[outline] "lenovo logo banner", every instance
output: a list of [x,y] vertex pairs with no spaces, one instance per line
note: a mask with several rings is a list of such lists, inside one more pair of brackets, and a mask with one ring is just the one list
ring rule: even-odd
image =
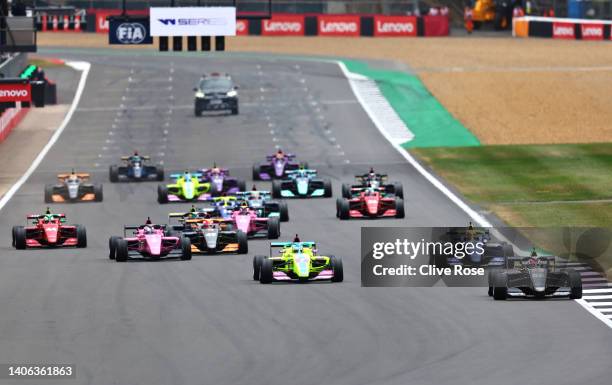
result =
[[603,40],[604,36],[604,28],[603,24],[581,24],[581,31],[583,40]]
[[346,16],[324,15],[318,16],[318,35],[325,36],[360,36],[360,16]]
[[558,22],[553,22],[553,38],[564,39],[575,39],[574,23]]
[[152,7],[150,10],[150,27],[152,36],[236,36],[236,9],[233,7]]
[[247,35],[249,34],[248,27],[248,21],[243,19],[239,20],[236,20],[236,35],[242,36]]
[[417,36],[417,18],[413,16],[385,16],[379,15],[374,17],[374,36]]
[[0,83],[0,102],[31,102],[31,87],[30,83],[20,84],[4,84]]
[[275,15],[269,20],[262,20],[262,35],[273,36],[303,36],[304,32],[305,20],[303,15]]

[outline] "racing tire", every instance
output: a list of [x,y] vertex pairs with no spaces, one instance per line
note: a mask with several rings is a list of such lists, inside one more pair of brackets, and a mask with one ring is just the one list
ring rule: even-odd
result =
[[493,296],[494,300],[506,300],[508,296],[507,277],[505,273],[501,272],[496,272],[493,276]]
[[281,194],[282,186],[282,182],[277,180],[273,180],[272,183],[272,194],[273,198],[281,198],[282,192]]
[[53,199],[54,187],[53,185],[45,185],[44,196],[45,203],[53,203]]
[[237,179],[237,187],[239,191],[246,191],[246,182],[243,180],[239,179],[238,181]]
[[268,234],[268,239],[278,239],[280,235],[280,222],[278,217],[272,217],[268,218],[268,228],[267,230]]
[[342,186],[342,197],[347,199],[351,198],[351,185],[347,184],[348,183],[343,183]]
[[22,226],[14,226],[13,229],[14,244],[15,248],[19,250],[23,250],[26,249],[26,231],[24,227]]
[[163,181],[164,179],[164,168],[161,166],[157,166],[156,169],[156,180],[159,181]]
[[169,203],[168,202],[168,191],[167,187],[163,185],[159,185],[158,188],[158,203],[163,204]]
[[259,280],[261,284],[269,284],[273,282],[273,261],[267,258],[263,258],[261,265],[260,274]]
[[126,262],[128,259],[128,245],[126,240],[121,238],[118,238],[115,243],[116,247],[115,253],[116,251],[115,258],[116,262]]
[[115,165],[113,165],[109,167],[109,176],[110,182],[115,183],[119,181],[119,170],[117,166]]
[[231,114],[234,115],[238,115],[239,113],[239,108],[237,104],[235,107],[231,109]]
[[502,247],[504,255],[504,257],[515,257],[514,250],[511,244],[505,243],[504,243]]
[[259,255],[255,255],[253,259],[253,280],[258,281],[260,278],[260,274],[263,260],[267,257]]
[[180,259],[183,260],[191,260],[192,258],[191,242],[189,238],[187,237],[181,237],[180,239],[181,253]]
[[325,179],[324,181],[323,179],[324,193],[324,197],[332,197],[332,185],[331,180],[327,179]]
[[201,109],[197,107],[197,104],[194,108],[194,115],[197,117],[201,117],[202,115],[202,111]]
[[237,231],[237,235],[238,251],[237,249],[238,254],[247,254],[248,252],[248,239],[247,234],[242,231]]
[[279,207],[279,211],[280,215],[279,214],[280,220],[281,222],[285,222],[289,221],[288,206],[286,202],[280,202],[278,203]]
[[348,220],[350,217],[350,205],[348,199],[344,198],[341,198],[338,202],[338,216],[340,220]]
[[403,193],[403,186],[402,184],[398,182],[394,182],[393,185],[394,195],[398,197],[403,199],[404,198]]
[[488,296],[491,297],[493,296],[493,292],[494,278],[495,274],[497,274],[501,272],[499,269],[489,269],[488,274]]
[[77,248],[83,248],[87,247],[87,241],[86,228],[82,225],[75,225],[76,231],[77,244],[76,245]]
[[582,284],[582,280],[580,274],[576,270],[572,269],[568,269],[567,271],[569,284],[570,288],[570,292],[569,299],[582,299],[582,293],[583,289]]
[[332,255],[331,257],[330,255],[330,264],[332,269],[333,275],[332,279],[331,277],[331,282],[342,282],[343,280],[343,268],[342,259],[338,257]]
[[94,185],[93,192],[94,190],[95,200],[97,202],[102,202],[103,198],[103,185],[101,184],[96,184],[98,185]]
[[403,218],[405,217],[404,206],[404,200],[398,197],[395,200],[395,206],[396,212],[395,217],[398,218]]
[[255,180],[261,180],[260,173],[261,175],[261,169],[260,165],[256,164],[254,164],[252,168],[252,179]]
[[115,236],[111,236],[109,239],[109,259],[114,260],[116,256],[117,241],[120,239],[121,239],[121,237]]

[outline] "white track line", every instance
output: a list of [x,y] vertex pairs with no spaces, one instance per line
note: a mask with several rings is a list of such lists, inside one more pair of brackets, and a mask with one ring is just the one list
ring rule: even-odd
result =
[[73,68],[78,71],[82,71],[78,86],[72,103],[64,119],[49,140],[45,146],[34,160],[30,166],[22,176],[6,193],[0,200],[0,211],[27,180],[36,169],[49,151],[56,142],[70,121],[77,107],[85,87],[89,71],[91,67],[91,63],[78,61],[79,62],[66,62],[65,64]]
[[[426,179],[435,187],[462,210],[475,222],[480,226],[485,227],[493,227],[491,223],[483,216],[479,214],[449,189],[433,175],[429,172],[407,151],[400,145],[410,139],[414,136],[401,121],[404,131],[404,137],[397,131],[401,128],[397,123],[396,118],[401,120],[394,111],[387,101],[386,103],[394,113],[396,117],[391,120],[393,124],[391,133],[388,129],[386,120],[389,118],[387,107],[383,109],[384,123],[377,111],[382,105],[380,98],[373,101],[367,99],[374,94],[372,90],[372,84],[377,87],[375,82],[364,76],[350,72],[342,61],[335,61],[347,79],[354,94],[364,110],[379,131],[404,158]],[[403,141],[402,137],[411,138]]]

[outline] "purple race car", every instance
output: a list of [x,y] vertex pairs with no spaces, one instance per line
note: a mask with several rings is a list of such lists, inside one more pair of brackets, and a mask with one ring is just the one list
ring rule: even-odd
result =
[[[286,171],[295,170],[299,168],[300,164],[295,161],[295,155],[285,153],[281,150],[279,150],[274,154],[266,157],[266,163],[256,163],[253,167],[253,180],[263,180],[282,179],[286,177]],[[308,168],[308,163],[303,162],[303,167]]]
[[224,168],[218,168],[215,164],[212,168],[200,170],[202,174],[201,181],[207,183],[211,183],[211,188],[217,193],[214,195],[231,194],[246,190],[246,186],[245,181],[230,176],[228,169]]

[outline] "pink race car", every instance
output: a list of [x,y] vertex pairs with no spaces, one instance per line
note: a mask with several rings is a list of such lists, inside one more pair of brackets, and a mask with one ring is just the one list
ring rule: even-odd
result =
[[[136,256],[152,259],[159,259],[163,257],[178,257],[182,260],[191,260],[192,252],[190,239],[182,236],[170,236],[165,225],[154,225],[148,219],[146,225],[136,226],[124,226],[124,237],[111,236],[109,240],[109,258],[114,259],[118,262],[123,262],[127,261],[129,257]],[[128,230],[134,230],[133,235],[129,237],[125,235]]]
[[352,218],[376,218],[387,217],[404,218],[404,206],[403,199],[393,195],[381,192],[381,189],[369,188],[364,188],[356,195],[349,199],[345,198],[338,198],[337,205],[336,216],[342,220],[346,220]]
[[232,223],[235,228],[247,234],[248,238],[265,237],[269,239],[278,239],[280,235],[280,224],[279,217],[258,217],[256,211],[244,206],[239,209],[232,212],[228,222]]

